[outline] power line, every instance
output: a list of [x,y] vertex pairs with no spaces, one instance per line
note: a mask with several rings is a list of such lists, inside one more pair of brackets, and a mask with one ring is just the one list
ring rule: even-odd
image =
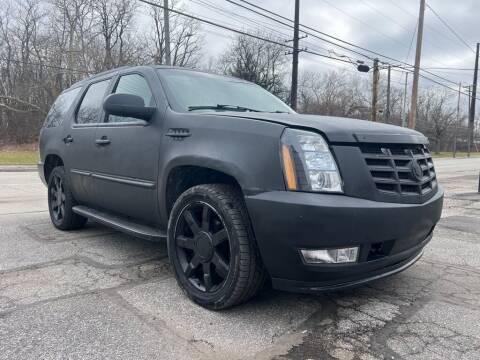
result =
[[[263,41],[267,42],[290,49],[293,49],[293,46],[274,40],[265,38],[261,36],[227,26],[193,15],[174,9],[168,7],[168,11],[180,15],[208,24],[212,26],[224,29],[242,35],[254,38]],[[339,61],[347,63],[351,63],[350,61],[342,59],[334,58],[334,57],[306,49],[302,50],[303,51],[314,55]],[[165,7],[159,4],[146,0],[137,0],[146,4],[164,9]]]
[[[385,55],[375,52],[338,38],[332,36],[326,33],[324,33],[308,26],[302,25],[303,27],[321,34],[332,38],[336,40],[350,45],[372,53],[382,57],[407,66],[411,68],[414,66],[408,63]],[[274,12],[254,4],[246,0],[238,0],[251,6],[255,8],[293,23],[293,20],[290,19]],[[242,5],[232,0],[226,0],[226,1],[263,16],[267,18],[271,19],[284,25],[288,25],[283,22],[268,15],[263,14],[255,10]],[[457,85],[457,82],[451,80],[436,74],[421,67],[420,70],[430,75],[438,78],[444,81]],[[335,45],[358,54],[358,52],[354,51],[343,46],[332,42],[328,40],[327,41]],[[311,35],[315,38],[315,35],[309,32],[303,31],[307,34]],[[360,53],[363,56],[367,57],[368,59],[373,60],[372,58],[364,54]],[[288,26],[293,27],[292,24]],[[320,37],[316,37],[318,38],[323,39]]]
[[360,0],[360,1],[375,12],[379,14],[383,17],[387,19],[391,22],[402,28],[404,30],[408,32],[411,31],[403,25],[396,21],[396,19],[395,19],[387,14],[386,14],[379,9],[368,1],[364,0]]
[[[178,10],[172,9],[168,10],[182,16],[188,17],[201,22],[236,33],[263,41],[269,42],[292,50],[293,47],[285,43],[281,43],[277,41],[269,39],[240,30],[216,23],[212,21],[200,18],[200,17],[185,13]],[[325,58],[331,59],[333,60],[351,64],[350,60],[341,59],[330,56],[306,49],[308,50],[303,50],[303,51],[310,54]],[[420,74],[421,77],[431,81],[450,90],[457,92],[457,90],[450,87],[440,82],[430,78],[422,74]],[[150,1],[146,0],[137,0],[147,4],[153,6],[164,8],[162,5],[154,3]],[[440,77],[441,78],[446,81],[452,82],[451,80]],[[411,70],[407,69],[402,69],[406,71],[412,72]],[[437,74],[429,73],[432,75],[439,77]],[[246,2],[248,1],[243,0],[239,1]],[[232,0],[226,0],[230,2]],[[467,95],[464,92],[463,95]],[[407,65],[411,67],[408,63]]]
[[[250,37],[263,41],[272,43],[292,50],[292,46],[270,39],[266,38],[216,23],[213,21],[208,20],[173,9],[168,9],[173,13],[194,19],[201,22],[206,23],[212,26]],[[60,70],[81,73],[86,74],[90,74],[90,72],[85,70],[75,69],[41,63],[32,62],[28,62],[0,57],[0,60],[27,65],[40,66]],[[307,49],[303,51],[309,54],[343,63],[352,64],[351,60],[347,60],[338,58]],[[421,77],[455,92],[458,90],[452,88],[425,75],[421,74]],[[141,2],[157,7],[164,8],[160,5],[146,0],[138,0]],[[441,77],[435,74],[432,74],[446,81],[453,83],[451,80]],[[411,70],[403,68],[404,71],[411,72]],[[467,95],[469,94],[463,93],[461,94],[469,96]],[[471,70],[469,69],[460,69],[463,70]],[[400,71],[399,69],[394,71]]]
[[62,67],[60,66],[44,64],[45,63],[40,63],[28,61],[24,61],[6,58],[7,57],[0,57],[0,60],[25,65],[39,66],[58,70],[62,70],[67,71],[79,73],[90,74],[90,71]]
[[[375,12],[379,14],[383,17],[389,20],[393,23],[405,30],[405,31],[410,32],[410,29],[401,24],[392,17],[388,15],[380,10],[375,6],[368,1],[366,0],[359,0]],[[408,53],[407,58],[405,61],[408,61],[408,59],[412,46],[415,35],[418,25],[418,21],[416,21],[415,29],[410,44]],[[424,39],[424,42],[436,48],[436,49],[443,50],[443,49],[434,42],[430,42],[428,39]],[[442,65],[446,65],[442,62],[434,59],[434,62],[438,63]],[[456,59],[461,61],[463,60],[459,58],[455,56],[454,56]]]
[[397,3],[395,0],[387,0],[390,2],[395,6],[405,13],[415,18],[416,20],[417,16],[405,9],[399,5]]
[[456,38],[460,41],[469,49],[474,53],[475,53],[475,51],[458,33],[441,17],[427,2],[427,7],[442,23],[446,27],[454,34]]
[[[353,47],[370,53],[391,60],[398,61],[394,59],[374,51],[365,48],[342,39],[308,26],[300,24],[302,28],[310,30],[339,42],[346,44]],[[292,23],[293,23],[293,20],[274,12],[264,8],[245,0],[238,0],[260,10]],[[373,56],[366,55],[355,51],[344,46],[333,42],[329,40],[324,39],[317,37],[319,39],[323,41],[327,42],[356,54],[360,55],[373,61]],[[230,0],[224,0],[226,1],[242,7],[263,16],[285,25],[285,23],[281,22],[277,19],[272,18],[267,15],[260,13],[249,8],[238,4]],[[312,35],[304,30],[303,30],[304,33]]]
[[408,47],[408,45],[394,38],[375,28],[370,25],[364,21],[352,15],[333,4],[328,0],[322,0],[330,6],[334,8],[338,11],[351,18],[378,33],[385,37],[406,47]]
[[[371,26],[366,22],[350,14],[345,11],[334,5],[328,0],[322,0],[326,3],[337,10],[349,17],[366,26],[385,37],[390,39],[406,47],[409,46],[408,45],[400,41]],[[405,31],[410,31],[390,17],[379,10],[372,5],[368,5],[365,0],[361,0],[363,3],[376,12],[389,19],[396,24],[403,28]],[[430,45],[440,50],[443,50],[438,45],[429,41],[427,39],[423,40]],[[442,65],[446,64],[442,62],[434,59],[431,59],[436,63]],[[461,61],[461,59],[453,55],[457,59]]]
[[[408,66],[412,67],[414,66],[408,63],[383,54],[366,48],[353,43],[342,39],[308,26],[306,25],[300,25],[302,27],[330,38],[353,47],[388,60]],[[238,0],[251,6],[267,13],[273,15],[290,22],[293,23],[293,20],[265,8],[261,7],[246,0]],[[334,45],[338,46],[347,50],[361,55],[369,59],[369,60],[373,60],[373,57],[355,51],[339,44],[320,38],[320,40],[326,41]],[[241,5],[231,0],[224,0],[226,1],[235,4],[251,11],[258,14],[271,19],[275,21],[280,22],[276,19],[274,19],[269,16],[249,8]],[[310,35],[311,33],[304,31],[303,32]],[[285,25],[285,23],[281,22],[280,23]]]
[[201,6],[204,6],[211,9],[218,14],[225,16],[235,21],[244,25],[246,21],[252,24],[258,28],[262,30],[266,28],[273,32],[281,34],[285,39],[290,38],[290,34],[287,34],[271,27],[270,28],[271,24],[264,21],[259,20],[250,18],[239,14],[214,4],[209,1],[205,0],[191,0],[192,2],[197,4]]
[[[422,74],[419,74],[420,77],[438,85],[443,87],[447,89],[455,92],[458,93],[458,89],[452,88],[449,86],[436,80]],[[400,72],[402,73],[409,72],[407,73],[412,73],[412,71],[404,69],[403,71],[401,70],[396,69],[392,68],[392,71]],[[462,95],[469,96],[469,94],[464,92],[461,92]],[[478,97],[477,100],[480,100]]]
[[442,67],[428,67],[423,69],[434,70],[444,70],[461,71],[472,71],[473,73],[474,69],[472,68],[460,68]]
[[[167,10],[174,13],[202,22],[206,23],[212,26],[218,27],[230,31],[237,33],[241,35],[248,36],[260,40],[272,43],[283,47],[292,48],[291,46],[279,42],[271,39],[267,39],[260,36],[236,29],[205,19],[200,18],[200,17],[185,13],[175,9],[169,8]],[[166,8],[159,4],[150,1],[144,0],[137,0],[146,4],[164,9]]]
[[[460,45],[450,37],[445,37],[445,36],[441,34],[441,31],[437,29],[437,28],[426,23],[424,25],[443,39],[446,39],[453,43],[457,44],[455,45]],[[390,3],[399,9],[406,14],[413,18],[417,19],[417,15],[416,15],[405,9],[401,6],[396,3],[399,1],[392,0],[388,0]],[[463,45],[463,41],[462,44],[460,44]]]
[[[368,1],[366,0],[359,0],[368,7],[375,12],[379,14],[383,17],[387,19],[391,22],[402,28],[404,30],[408,32],[411,30],[401,24],[392,17],[382,11]],[[436,49],[443,50],[443,49],[434,42],[430,42],[428,39],[424,39],[424,42],[436,48]],[[408,55],[410,53],[413,42],[413,41],[418,24],[417,20],[413,36],[412,35],[412,40],[410,43]],[[444,63],[437,60],[434,62],[437,62],[442,65],[446,65]],[[455,56],[454,56],[456,59],[461,61],[463,60],[459,58]],[[408,57],[407,55],[407,60],[405,61],[408,61]]]
[[[336,43],[332,41],[323,38],[308,31],[302,30],[303,33],[312,37],[331,44],[366,58],[373,61],[372,57],[365,54]],[[231,0],[224,0],[226,1],[247,10],[264,17],[283,25],[293,29],[293,25],[284,22],[262,13]],[[258,6],[242,0],[239,0],[249,5],[262,10],[268,13],[274,14],[274,15],[279,17],[292,23],[294,21],[290,19],[269,11]],[[318,33],[329,36],[329,35],[320,32],[316,30],[300,24],[304,28],[313,30]],[[330,36],[336,40],[340,40],[335,38]]]
[[418,22],[417,20],[415,27],[410,43],[409,49],[407,55],[405,59],[406,62],[408,62],[408,59],[410,55],[411,50],[413,46],[413,44],[417,29],[418,29]]

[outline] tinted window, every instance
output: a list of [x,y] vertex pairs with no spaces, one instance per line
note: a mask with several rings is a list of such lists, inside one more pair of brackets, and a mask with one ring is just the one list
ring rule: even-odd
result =
[[[128,74],[120,77],[116,87],[114,93],[130,94],[140,96],[144,101],[145,106],[154,106],[154,99],[147,82],[144,77],[138,74]],[[128,117],[121,117],[113,115],[109,115],[108,122],[122,122],[135,121],[136,119]]]
[[102,111],[102,104],[105,93],[109,83],[109,79],[90,85],[84,97],[83,98],[77,114],[77,123],[85,124],[86,123],[94,123],[99,122],[99,117]]
[[44,126],[49,128],[51,127],[55,127],[61,124],[65,115],[68,111],[72,105],[81,88],[77,88],[75,89],[69,90],[61,94],[56,100],[52,106],[46,118]]
[[[234,78],[192,71],[163,69],[158,71],[162,77],[167,88],[171,100],[173,95],[174,105],[175,111],[196,111],[194,107],[206,107],[215,106],[219,104],[250,108],[258,111],[267,112],[286,112],[291,113],[294,111],[279,99],[258,85]],[[202,111],[213,111],[208,109]]]

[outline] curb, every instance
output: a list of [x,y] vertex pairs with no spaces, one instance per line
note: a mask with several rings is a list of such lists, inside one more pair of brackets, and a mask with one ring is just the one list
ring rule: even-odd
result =
[[36,172],[37,170],[37,166],[35,165],[0,165],[0,172]]

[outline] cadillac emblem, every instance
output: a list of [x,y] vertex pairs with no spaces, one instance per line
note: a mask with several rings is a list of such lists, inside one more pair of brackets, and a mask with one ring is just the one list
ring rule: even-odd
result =
[[423,171],[421,167],[416,160],[412,160],[410,167],[411,169],[411,175],[413,180],[421,181],[423,177]]

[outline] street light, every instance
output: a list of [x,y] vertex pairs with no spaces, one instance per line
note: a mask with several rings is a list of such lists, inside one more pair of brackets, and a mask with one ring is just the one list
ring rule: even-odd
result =
[[368,73],[370,71],[370,67],[367,65],[362,63],[357,66],[357,70],[360,72]]

